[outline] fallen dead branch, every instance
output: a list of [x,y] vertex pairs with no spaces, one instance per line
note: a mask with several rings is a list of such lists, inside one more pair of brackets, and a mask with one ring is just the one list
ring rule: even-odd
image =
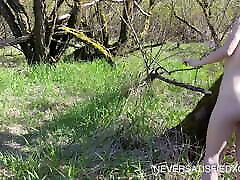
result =
[[12,46],[25,42],[31,38],[31,36],[29,35],[25,36],[24,36],[16,38],[9,39],[0,41],[0,48],[2,48],[8,46]]
[[[206,89],[194,86],[188,83],[179,82],[174,79],[173,80],[166,78],[156,71],[151,71],[148,76],[145,80],[148,82],[152,82],[154,79],[158,79],[167,83],[170,84],[180,87],[193,91],[203,93],[205,95],[211,95],[212,93],[211,91]],[[173,71],[171,72],[175,72],[177,71]],[[189,70],[188,68],[187,70]]]

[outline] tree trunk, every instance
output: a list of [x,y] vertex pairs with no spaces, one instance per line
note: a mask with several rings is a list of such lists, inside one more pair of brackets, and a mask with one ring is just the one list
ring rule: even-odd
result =
[[34,13],[35,17],[34,34],[34,48],[35,52],[32,64],[39,64],[45,61],[48,53],[47,53],[45,33],[46,31],[46,7],[45,0],[34,0]]
[[152,15],[148,16],[145,17],[144,25],[143,29],[140,35],[140,39],[143,40],[146,35],[148,34],[151,24],[152,24],[153,17],[152,13],[153,14],[152,12],[155,5],[155,1],[153,0],[149,0],[149,2],[148,13]]
[[[214,107],[217,99],[222,78],[222,74],[215,82],[210,89],[212,91],[212,95],[206,95],[199,101],[197,105],[192,112],[188,114],[182,122],[175,127],[168,130],[160,136],[156,138],[155,143],[161,147],[157,153],[155,158],[158,163],[158,154],[164,153],[164,145],[169,149],[171,155],[169,157],[167,154],[165,161],[174,161],[179,159],[179,155],[183,153],[188,156],[189,161],[193,163],[197,163],[202,156],[201,156],[203,148],[205,147],[205,143],[206,139],[208,125],[211,114]],[[185,148],[183,150],[183,144]]]
[[[11,39],[1,44],[8,42],[14,43],[19,42],[20,47],[26,58],[29,65],[44,63],[48,63],[52,64],[56,62],[57,59],[59,59],[67,47],[68,43],[72,36],[68,34],[63,34],[55,35],[56,27],[57,20],[57,12],[59,7],[63,4],[64,0],[60,0],[56,3],[52,12],[49,17],[47,17],[46,6],[46,0],[33,0],[34,20],[34,28],[31,29],[28,16],[24,8],[22,0],[7,0],[9,1],[0,0],[0,14],[5,20],[11,29],[13,36],[17,39],[13,40]],[[66,26],[73,28],[75,25],[78,12],[79,11],[76,5],[71,9],[71,15],[67,22]],[[55,40],[61,41],[61,43],[56,42]]]
[[[63,34],[65,35],[53,35],[53,39],[58,40],[56,41],[61,41],[61,43],[59,43],[55,41],[51,41],[50,46],[50,51],[49,55],[54,59],[56,60],[60,58],[65,51],[70,40],[71,40],[72,36],[73,35],[67,34]],[[77,16],[78,16],[80,10],[79,9],[76,4],[72,9],[70,13],[71,16],[70,17],[68,21],[66,26],[71,28],[75,28],[77,20]]]
[[99,24],[101,25],[101,42],[103,45],[103,46],[107,47],[109,46],[108,41],[109,43],[109,39],[108,24],[109,20],[107,20],[107,17],[104,11],[101,3],[100,3],[96,5],[98,17]]
[[190,139],[191,144],[197,144],[202,147],[206,144],[205,143],[207,133],[207,129],[210,117],[218,96],[219,90],[223,75],[221,75],[215,82],[210,89],[211,92],[212,90],[212,95],[205,95],[198,103],[194,110],[185,117],[185,118],[180,124],[173,128],[169,130],[169,132],[178,130],[176,131],[181,131],[182,133],[187,135]]
[[[26,13],[20,1],[8,1],[8,4],[2,0],[0,0],[0,15],[3,16],[3,17],[9,26],[14,36],[17,38],[27,35],[30,35],[30,26],[28,18]],[[25,42],[20,43],[20,47],[28,62],[29,63],[32,61],[33,57],[32,41],[30,40],[28,40]]]
[[128,27],[127,23],[130,23],[130,21],[129,17],[131,16],[132,6],[133,5],[132,0],[126,0],[128,1],[124,1],[124,4],[123,11],[121,24],[120,35],[118,41],[119,44],[123,44],[127,42],[128,38]]

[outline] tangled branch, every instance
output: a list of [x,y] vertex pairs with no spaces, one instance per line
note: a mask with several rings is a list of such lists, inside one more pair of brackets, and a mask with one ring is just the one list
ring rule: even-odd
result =
[[[179,82],[174,79],[173,80],[166,78],[159,73],[155,71],[151,71],[147,78],[145,79],[147,82],[151,82],[156,79],[158,79],[169,84],[170,84],[180,87],[193,91],[203,93],[205,95],[211,95],[212,93],[212,92],[206,89],[194,86],[188,83]],[[189,70],[188,68],[187,70]]]

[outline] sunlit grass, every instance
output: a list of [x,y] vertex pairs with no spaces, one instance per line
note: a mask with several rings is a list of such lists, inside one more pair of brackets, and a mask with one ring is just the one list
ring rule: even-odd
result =
[[[21,150],[29,153],[26,157],[2,154],[0,156],[0,163],[17,179],[61,179],[90,179],[94,177],[104,177],[113,179],[119,177],[135,177],[140,180],[149,175],[149,169],[153,159],[152,150],[157,147],[151,147],[152,138],[159,135],[165,130],[178,124],[191,111],[202,96],[201,94],[167,84],[158,80],[154,81],[151,86],[142,88],[137,86],[141,73],[144,69],[144,64],[139,53],[135,52],[127,57],[116,57],[117,68],[111,68],[103,59],[87,64],[83,64],[75,62],[61,62],[54,67],[43,65],[31,68],[24,65],[8,68],[0,66],[0,121],[7,128],[19,123],[28,130],[23,135],[25,143]],[[196,70],[175,73],[167,77],[208,89],[221,72],[221,65],[209,65],[196,72]],[[180,63],[180,56],[173,56],[167,60],[161,61],[165,57],[175,53],[175,51],[164,51],[159,58],[159,63],[169,70],[187,68]],[[192,45],[193,49],[202,49],[197,45]],[[187,45],[181,45],[181,49],[188,48]],[[158,49],[154,48],[152,55],[156,53]],[[200,173],[194,175],[198,179]]]

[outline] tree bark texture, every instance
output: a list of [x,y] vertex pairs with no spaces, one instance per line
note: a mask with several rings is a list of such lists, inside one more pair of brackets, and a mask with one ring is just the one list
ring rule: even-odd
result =
[[109,36],[108,27],[108,23],[107,16],[105,14],[101,3],[97,4],[97,7],[98,19],[101,26],[101,36],[102,44],[106,47],[110,46],[109,45],[108,43],[109,41]]
[[153,14],[152,12],[155,5],[155,1],[153,0],[149,0],[149,3],[148,12],[150,15],[151,16],[146,16],[145,19],[144,26],[142,31],[140,35],[140,39],[144,39],[144,38],[147,34],[149,31],[151,25],[152,23],[153,17],[152,13]]
[[35,17],[34,32],[34,60],[33,64],[39,64],[45,61],[46,61],[47,54],[46,43],[45,33],[46,31],[46,7],[45,0],[34,0],[34,13]]
[[131,22],[130,21],[129,16],[130,18],[133,4],[132,0],[126,0],[128,1],[124,1],[124,5],[122,14],[122,18],[121,25],[120,34],[118,42],[118,44],[123,44],[127,42],[128,38],[128,27],[127,23]]
[[[67,34],[63,34],[55,35],[57,18],[57,12],[59,7],[63,4],[64,0],[55,1],[55,6],[49,17],[47,17],[46,8],[46,0],[33,0],[33,10],[35,19],[33,28],[30,27],[29,19],[21,0],[7,0],[9,1],[0,0],[0,14],[5,20],[11,29],[12,33],[16,40],[7,41],[1,44],[10,45],[14,43],[19,42],[21,49],[25,56],[29,65],[44,63],[54,63],[58,60],[65,50],[70,39],[71,39],[71,35]],[[78,10],[77,6],[74,6],[71,11],[71,15],[66,24],[69,27],[74,28],[79,10]],[[23,37],[32,37],[30,38],[25,38],[25,41],[22,41]],[[56,42],[55,40],[61,41],[61,43]],[[18,39],[21,38],[21,41]]]
[[[20,1],[13,1],[11,0],[7,2],[10,4],[6,4],[3,0],[0,0],[0,15],[5,19],[11,30],[14,36],[17,38],[21,37],[25,35],[30,35],[30,26],[29,21],[27,17],[26,13]],[[22,51],[24,54],[29,64],[32,61],[33,57],[32,41],[31,40],[27,40],[27,41],[19,43]]]
[[[50,48],[50,50],[49,55],[55,59],[59,59],[66,49],[67,45],[69,42],[72,36],[73,35],[68,34],[64,34],[62,35],[53,35],[53,39],[58,40],[56,41],[61,41],[61,43],[59,43],[55,41],[51,41]],[[71,28],[75,28],[75,26],[77,21],[77,17],[80,11],[78,7],[76,6],[71,10],[70,15],[71,15],[68,21],[66,26]]]

